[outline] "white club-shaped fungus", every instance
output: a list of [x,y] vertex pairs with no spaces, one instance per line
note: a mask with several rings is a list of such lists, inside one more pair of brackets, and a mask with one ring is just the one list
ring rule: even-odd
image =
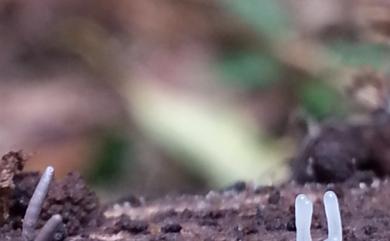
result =
[[311,235],[310,230],[312,218],[313,209],[313,205],[311,201],[303,194],[301,194],[296,197],[295,204],[295,215],[296,229],[296,233],[297,241],[311,241]]
[[323,200],[325,208],[326,215],[328,227],[328,239],[325,241],[342,241],[342,229],[341,218],[338,201],[336,194],[332,191],[327,191],[324,195]]
[[50,184],[52,180],[54,173],[54,168],[50,166],[46,168],[46,169],[42,175],[38,184],[28,205],[23,222],[22,234],[24,241],[30,241],[34,239],[35,235],[35,230],[43,205],[45,199],[49,189]]
[[46,223],[37,235],[35,228],[37,225],[38,221],[44,202],[46,196],[48,192],[50,184],[53,178],[54,172],[54,167],[48,166],[42,175],[38,184],[31,198],[27,208],[25,216],[23,221],[22,234],[23,241],[49,241],[53,240],[53,236],[59,228],[63,228],[63,224],[61,215],[57,214],[53,215]]
[[[313,204],[306,195],[300,194],[296,197],[295,204],[295,211],[296,233],[296,241],[311,241],[310,227],[311,225],[313,209]],[[336,194],[332,191],[327,191],[324,195],[323,199],[327,221],[328,227],[328,238],[324,241],[342,241],[342,227],[341,218],[338,201]]]

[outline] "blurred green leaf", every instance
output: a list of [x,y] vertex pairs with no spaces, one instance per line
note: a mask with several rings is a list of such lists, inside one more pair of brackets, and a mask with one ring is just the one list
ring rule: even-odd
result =
[[332,115],[336,115],[341,114],[345,110],[345,106],[340,93],[336,89],[322,81],[317,81],[313,80],[305,83],[301,87],[299,95],[301,98],[301,104],[306,111],[312,116],[319,120]]
[[386,66],[390,66],[390,48],[383,45],[376,44],[362,43],[343,42],[339,42],[330,46],[330,52],[335,58],[339,62],[344,65],[355,67],[364,66],[369,66],[375,69],[380,69]]
[[129,95],[132,113],[136,122],[143,129],[144,133],[172,153],[186,153],[185,157],[176,159],[191,170],[196,170],[213,184],[219,186],[224,186],[238,180],[255,180],[263,184],[273,181],[279,181],[286,177],[284,162],[286,158],[286,153],[279,150],[277,146],[267,145],[264,137],[252,129],[238,113],[230,105],[224,106],[213,106],[211,102],[205,103],[196,99],[189,98],[179,92],[170,92],[165,89],[139,82],[137,86],[133,85]]
[[229,83],[242,88],[249,89],[261,87],[265,87],[273,83],[279,79],[281,71],[280,69],[280,65],[274,58],[264,55],[255,54],[246,52],[241,52],[225,55],[218,64],[218,70],[223,74],[223,80]]
[[94,164],[93,168],[89,171],[88,176],[89,181],[95,184],[109,184],[114,182],[118,180],[123,171],[124,162],[126,161],[126,157],[129,151],[130,145],[126,136],[115,131],[107,132],[101,133],[100,142],[97,147],[97,150],[94,156]]
[[267,37],[272,39],[279,38],[286,35],[290,29],[290,22],[286,13],[281,5],[280,1],[276,0],[246,0],[242,1],[238,0],[220,0],[221,4],[225,6],[233,12],[239,16],[245,21],[252,26],[259,32],[263,34]]

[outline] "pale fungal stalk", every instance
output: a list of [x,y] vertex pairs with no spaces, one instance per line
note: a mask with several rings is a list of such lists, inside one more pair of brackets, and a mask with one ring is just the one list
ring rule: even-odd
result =
[[53,215],[45,225],[36,238],[36,231],[35,229],[37,225],[40,214],[52,180],[54,173],[54,167],[48,166],[42,175],[38,184],[31,198],[26,211],[23,222],[22,233],[22,237],[24,241],[49,241],[53,240],[53,236],[60,226],[63,225],[61,215]]
[[61,215],[55,214],[57,215],[53,215],[46,223],[40,231],[34,241],[48,241],[52,240],[54,236],[56,231],[60,228],[61,225],[63,225]]
[[[296,241],[311,241],[310,229],[312,217],[313,208],[313,204],[307,196],[303,194],[299,194],[296,198],[295,203],[295,211],[296,233]],[[327,191],[324,195],[323,199],[327,221],[328,227],[328,238],[324,241],[342,241],[342,227],[341,218],[338,201],[336,194],[332,191]]]
[[43,206],[44,200],[48,192],[49,187],[54,174],[54,167],[48,166],[40,179],[38,184],[28,205],[24,218],[23,223],[22,234],[24,241],[33,241],[35,234],[35,230],[39,217],[39,215]]

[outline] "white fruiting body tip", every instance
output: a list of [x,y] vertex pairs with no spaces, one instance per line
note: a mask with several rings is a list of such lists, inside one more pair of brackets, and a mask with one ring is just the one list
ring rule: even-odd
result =
[[[312,202],[304,194],[300,194],[296,197],[295,204],[295,211],[296,233],[296,241],[311,241],[310,227],[312,218],[313,206]],[[328,227],[328,238],[324,241],[342,241],[342,227],[341,218],[338,201],[336,194],[332,191],[327,191],[324,195],[323,200],[324,204]]]
[[46,172],[51,174],[51,176],[54,172],[54,168],[52,166],[48,166],[45,170],[45,174]]
[[296,229],[296,233],[297,241],[312,241],[310,231],[312,217],[313,209],[313,205],[309,198],[307,198],[305,194],[301,194],[296,197],[295,204],[295,215]]

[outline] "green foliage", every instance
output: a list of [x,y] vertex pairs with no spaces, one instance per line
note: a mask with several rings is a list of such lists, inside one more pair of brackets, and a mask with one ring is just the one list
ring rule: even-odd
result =
[[302,85],[298,93],[301,99],[301,104],[304,109],[312,116],[318,119],[322,119],[330,116],[331,115],[339,114],[343,113],[345,109],[345,105],[343,101],[340,93],[334,88],[326,83],[322,81],[317,81],[313,80],[309,81]]
[[96,184],[108,184],[117,181],[120,174],[124,174],[123,169],[124,164],[127,160],[126,159],[130,146],[127,138],[123,135],[114,131],[110,132],[106,132],[101,134],[100,138],[97,138],[101,141],[96,148],[97,152],[94,157],[94,164],[93,169],[89,171],[88,176],[89,181]]
[[390,66],[390,48],[386,46],[377,44],[364,43],[342,42],[338,42],[331,45],[330,48],[330,52],[334,57],[340,64],[352,67],[369,66],[375,69],[382,69],[386,67]]
[[281,73],[280,66],[279,62],[270,56],[258,54],[251,53],[242,51],[242,52],[228,54],[224,56],[218,63],[217,69],[221,72],[223,76],[223,80],[232,85],[245,89],[251,89],[261,87],[265,87],[270,85],[278,81]]
[[242,1],[238,0],[221,0],[221,4],[225,6],[232,12],[236,14],[250,25],[256,30],[268,38],[273,39],[282,37],[289,33],[290,27],[290,22],[288,16],[281,5],[280,1],[276,0],[246,0]]

